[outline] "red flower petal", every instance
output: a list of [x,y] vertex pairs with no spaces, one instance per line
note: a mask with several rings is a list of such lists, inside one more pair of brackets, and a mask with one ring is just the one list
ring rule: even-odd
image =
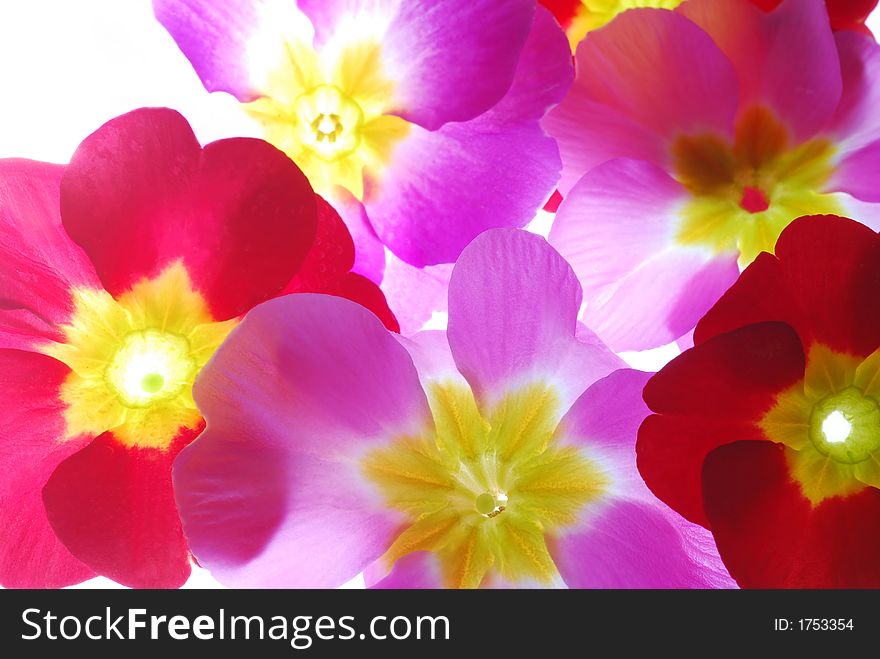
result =
[[314,195],[306,178],[284,154],[262,141],[242,138],[218,141],[201,148],[184,117],[169,109],[140,109],[108,122],[80,145],[62,179],[61,194],[62,219],[69,234],[89,254],[106,289],[117,296],[142,278],[155,276],[173,262],[182,259],[197,289],[206,297],[216,320],[232,318],[281,291],[303,261],[314,236],[316,223]]
[[313,245],[297,274],[284,290],[283,294],[304,292],[329,294],[350,299],[373,311],[391,331],[399,332],[399,325],[388,305],[385,297],[379,286],[366,278],[350,272],[355,262],[355,247],[349,231],[336,210],[320,196],[316,196],[318,215],[318,227]]
[[703,472],[704,504],[721,555],[731,574],[742,587],[761,588],[879,588],[880,582],[880,491],[869,487],[854,495],[827,499],[814,509],[789,474],[784,447],[766,442],[738,442],[714,450],[705,460]]
[[173,494],[171,471],[174,458],[201,430],[182,432],[166,451],[125,446],[110,433],[104,433],[88,446],[61,463],[52,475],[42,493],[49,519],[58,536],[75,556],[97,572],[127,586],[142,588],[175,588],[181,586],[190,574],[189,556]]
[[539,3],[548,9],[554,16],[564,29],[568,27],[577,14],[578,10],[583,6],[582,0],[539,0]]
[[661,499],[689,520],[706,526],[707,522],[701,503],[700,472],[704,456],[720,445],[738,440],[765,439],[755,424],[773,404],[777,394],[803,377],[805,357],[798,337],[789,326],[781,323],[760,323],[719,335],[685,352],[666,366],[649,381],[644,392],[645,400],[653,411],[661,414],[646,419],[639,431],[637,446],[638,467],[649,488]]
[[752,323],[770,320],[785,321],[798,330],[805,348],[817,341],[837,351],[866,356],[880,346],[880,306],[873,302],[880,287],[880,237],[866,226],[849,219],[832,216],[809,216],[798,219],[782,232],[776,246],[776,257],[764,253],[743,272],[739,279],[698,324],[695,334],[695,343],[700,343],[722,332]]
[[57,465],[72,453],[80,449],[89,438],[61,441],[65,433],[64,405],[59,399],[59,389],[70,371],[65,365],[45,355],[15,350],[0,350],[0,405],[0,517],[0,584],[7,587],[34,588],[48,588],[72,585],[95,575],[91,570],[70,554],[57,538],[46,517],[41,494],[44,485]]

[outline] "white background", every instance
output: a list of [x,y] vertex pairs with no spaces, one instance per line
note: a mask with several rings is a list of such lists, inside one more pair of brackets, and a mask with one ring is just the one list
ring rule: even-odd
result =
[[[239,111],[238,104],[226,94],[207,94],[190,65],[165,30],[154,20],[149,0],[0,0],[0,157],[23,157],[61,163],[67,162],[81,140],[109,119],[141,106],[170,106],[184,113],[202,143],[233,135],[258,135],[252,123]],[[678,351],[672,346],[646,354],[624,355],[634,367],[654,371]],[[208,588],[220,586],[207,571],[196,567],[185,588]],[[107,579],[97,578],[77,587],[121,587]],[[880,13],[875,12],[867,24],[880,34]],[[359,577],[348,584],[353,587],[363,586]]]

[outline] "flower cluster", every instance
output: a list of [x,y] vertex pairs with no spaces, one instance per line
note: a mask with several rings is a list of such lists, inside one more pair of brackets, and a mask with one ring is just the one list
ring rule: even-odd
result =
[[[603,588],[880,587],[880,312],[874,302],[880,281],[880,50],[864,23],[877,1],[803,0],[152,0],[155,15],[209,92],[230,94],[259,137],[233,137],[202,145],[185,118],[170,108],[137,108],[87,135],[65,166],[15,158],[0,162],[0,585],[61,588],[101,574],[130,587],[179,588],[196,560],[226,586],[337,588],[360,574],[371,588]],[[630,353],[673,344],[678,355],[653,374],[627,367]]]

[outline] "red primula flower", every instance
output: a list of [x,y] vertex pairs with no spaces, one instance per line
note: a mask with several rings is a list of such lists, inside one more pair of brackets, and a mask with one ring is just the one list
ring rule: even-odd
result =
[[797,219],[780,235],[775,256],[763,252],[698,324],[694,337],[696,346],[671,362],[648,382],[643,396],[655,415],[648,417],[639,431],[637,466],[653,492],[688,519],[711,529],[729,572],[742,587],[880,587],[880,365],[880,306],[875,302],[880,285],[880,236],[861,224],[833,215]]
[[201,147],[185,119],[168,109],[141,109],[113,120],[84,141],[67,167],[22,160],[0,160],[0,467],[0,584],[18,587],[55,587],[79,582],[97,573],[133,587],[178,587],[190,573],[189,555],[172,492],[171,465],[176,456],[205,426],[191,396],[194,378],[242,315],[258,303],[287,292],[321,292],[347,297],[370,307],[391,330],[398,327],[377,286],[350,271],[354,261],[353,242],[337,214],[314,192],[300,170],[281,152],[259,139],[227,139]]

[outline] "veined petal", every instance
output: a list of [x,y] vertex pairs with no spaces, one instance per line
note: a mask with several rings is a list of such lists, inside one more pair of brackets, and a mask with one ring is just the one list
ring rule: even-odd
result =
[[467,247],[456,264],[449,286],[449,343],[459,369],[485,404],[490,405],[506,392],[524,384],[542,380],[557,389],[562,411],[594,381],[622,365],[621,361],[603,346],[581,342],[575,336],[582,292],[572,270],[559,254],[540,237],[519,230],[501,229],[483,233]]
[[392,542],[400,522],[398,514],[388,510],[361,471],[359,460],[365,452],[405,436],[414,436],[430,427],[430,412],[410,356],[372,313],[349,301],[322,295],[298,294],[273,300],[252,310],[202,372],[194,394],[209,427],[178,459],[175,468],[176,497],[193,554],[223,583],[239,586],[278,587],[334,587],[346,582],[382,555]]
[[669,343],[689,331],[738,275],[736,251],[713,253],[705,248],[684,246],[677,239],[683,206],[688,196],[685,189],[657,166],[645,161],[618,159],[603,164],[586,175],[569,193],[559,208],[549,240],[571,264],[584,288],[587,305],[583,320],[614,350],[646,349]]
[[728,588],[734,586],[717,555],[709,532],[683,520],[675,513],[662,505],[624,499],[615,499],[603,506],[602,510],[581,529],[555,538],[551,545],[551,553],[565,583],[571,588]]

